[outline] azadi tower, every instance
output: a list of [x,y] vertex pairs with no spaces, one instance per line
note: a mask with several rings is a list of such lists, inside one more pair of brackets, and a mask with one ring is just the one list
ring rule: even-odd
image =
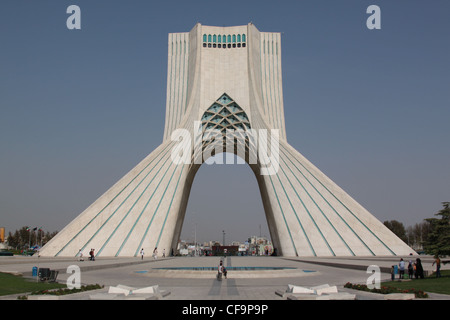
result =
[[165,129],[163,143],[70,223],[42,248],[41,256],[75,256],[81,249],[85,255],[94,247],[96,256],[105,257],[137,256],[142,248],[149,254],[156,246],[160,254],[164,249],[167,255],[176,249],[183,223],[191,187],[196,173],[205,160],[224,151],[236,153],[249,164],[257,179],[271,238],[279,256],[366,256],[407,255],[415,252],[296,150],[287,142],[283,102],[280,33],[261,32],[251,23],[243,26],[221,27],[197,25],[189,32],[168,34],[168,66]]

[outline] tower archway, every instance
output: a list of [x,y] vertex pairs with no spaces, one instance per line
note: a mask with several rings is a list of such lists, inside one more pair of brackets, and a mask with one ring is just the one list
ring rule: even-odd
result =
[[[261,32],[252,24],[229,27],[205,26],[198,23],[190,32],[168,34],[168,69],[165,129],[162,143],[143,160],[55,236],[41,251],[42,256],[75,256],[80,250],[85,251],[95,247],[98,256],[137,256],[142,247],[149,253],[156,247],[169,253],[177,244],[195,174],[207,158],[225,151],[237,154],[248,163],[257,180],[273,244],[283,256],[351,256],[406,255],[415,252],[370,213],[287,142],[285,129],[281,56],[281,33]],[[211,41],[209,35],[222,35],[222,46]],[[183,162],[174,161],[181,145]],[[241,45],[232,42],[233,35],[241,35]],[[173,133],[182,130],[183,135],[173,139]],[[234,133],[225,135],[228,128]]]
[[[195,177],[201,166],[205,165],[205,162],[214,158],[213,163],[215,162],[221,165],[248,165],[255,176],[259,187],[267,224],[270,236],[276,249],[279,241],[274,225],[275,221],[270,205],[264,205],[264,199],[266,196],[264,182],[259,176],[261,175],[261,164],[259,163],[257,146],[258,142],[258,133],[252,130],[249,117],[244,109],[226,93],[224,93],[211,104],[201,116],[201,125],[199,128],[202,133],[194,138],[190,166],[185,189],[186,196],[183,197],[186,201],[181,208],[171,248],[176,247],[176,243],[179,241],[185,218],[187,205],[191,190]],[[230,157],[224,156],[227,153],[233,154],[237,157],[232,157],[230,163]],[[226,200],[224,200],[220,205],[226,205]]]
[[242,244],[253,236],[259,236],[271,240],[271,239],[258,185],[253,172],[247,163],[234,154],[223,153],[216,156],[226,158],[221,160],[224,164],[211,163],[205,162],[201,165],[194,178],[179,239],[191,243],[196,240],[200,244],[212,241],[223,243],[223,230],[226,234],[225,244],[230,246],[233,241],[238,241]]

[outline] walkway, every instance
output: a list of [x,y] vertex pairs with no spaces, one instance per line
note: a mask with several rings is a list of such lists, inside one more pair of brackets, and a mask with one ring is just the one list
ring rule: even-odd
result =
[[[33,266],[55,270],[59,271],[58,281],[64,283],[69,276],[66,272],[68,265],[78,265],[81,270],[81,283],[86,284],[103,284],[105,288],[97,292],[107,292],[109,286],[124,285],[139,288],[157,285],[163,290],[171,292],[163,300],[279,300],[284,299],[274,293],[278,290],[285,290],[289,284],[310,287],[325,284],[334,285],[338,287],[339,292],[350,292],[357,295],[358,300],[383,299],[380,296],[343,288],[344,283],[365,283],[369,275],[366,271],[369,265],[378,265],[383,269],[398,263],[399,257],[353,258],[295,258],[273,257],[226,257],[224,263],[229,269],[228,278],[218,282],[215,271],[174,270],[174,268],[203,267],[217,268],[220,257],[177,257],[153,260],[152,258],[100,258],[95,261],[79,261],[75,259],[57,258],[15,257],[0,257],[0,272],[14,272],[21,273],[25,276],[31,276]],[[234,267],[248,267],[289,268],[281,270],[231,270]],[[62,299],[88,299],[91,292],[65,296]],[[423,257],[422,261],[425,269],[431,269],[432,258]],[[443,299],[450,300],[450,296],[430,294],[432,299]],[[382,272],[382,281],[390,279],[390,275]],[[446,265],[443,269],[448,269],[450,265]],[[14,297],[2,297],[8,299],[14,299]]]

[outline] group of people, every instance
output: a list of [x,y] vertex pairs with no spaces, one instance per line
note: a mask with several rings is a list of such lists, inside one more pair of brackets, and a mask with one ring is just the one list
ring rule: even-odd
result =
[[[420,257],[419,259],[418,257],[414,263],[411,259],[406,269],[405,267],[406,265],[404,260],[401,257],[398,267],[399,279],[404,279],[405,277],[405,272],[407,269],[409,279],[412,279],[414,276],[417,280],[419,278],[423,279],[424,278],[424,274],[422,265]],[[391,277],[393,281],[395,278],[395,266],[391,266]]]
[[[95,261],[95,249],[91,248],[89,252],[89,260],[94,261]],[[80,261],[84,261],[82,250],[83,249],[80,249],[77,255],[79,260]],[[156,246],[155,248],[152,255],[154,259],[157,259],[158,257],[158,251]],[[144,257],[144,249],[142,248],[140,252],[141,258],[143,261]],[[163,251],[162,257],[165,258],[165,248]]]
[[[156,246],[154,250],[153,249],[152,257],[155,259],[159,258],[158,257],[158,251]],[[144,248],[142,248],[140,252],[141,258],[143,261],[144,257]],[[163,249],[163,252],[162,257],[165,258],[165,249]]]
[[[405,261],[401,257],[398,267],[399,279],[404,279],[406,270],[408,273],[408,278],[411,279],[415,278],[416,279],[420,278],[423,279],[424,277],[424,272],[420,257],[419,259],[418,257],[414,263],[411,259],[407,267],[405,267]],[[441,277],[440,269],[441,267],[441,261],[439,257],[435,255],[435,259],[432,266],[436,265],[436,277]],[[391,266],[391,280],[395,280],[396,266]]]
[[[91,248],[89,252],[89,260],[91,261],[95,261],[95,255],[94,253],[95,249]],[[79,251],[77,255],[79,260],[80,261],[84,261],[82,250],[83,249],[79,249]]]
[[227,270],[225,266],[224,267],[223,263],[221,259],[218,267],[218,273],[217,277],[219,280],[222,278],[222,274],[227,280]]

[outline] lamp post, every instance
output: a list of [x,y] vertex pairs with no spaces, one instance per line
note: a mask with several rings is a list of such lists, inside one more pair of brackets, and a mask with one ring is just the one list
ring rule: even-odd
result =
[[225,234],[226,234],[224,230],[222,231],[223,233],[223,246],[225,246]]
[[194,238],[195,248],[195,253],[194,255],[196,258],[197,254],[197,233],[196,228],[197,230],[197,224],[195,224],[195,228],[194,232],[195,232],[194,236],[195,240]]

